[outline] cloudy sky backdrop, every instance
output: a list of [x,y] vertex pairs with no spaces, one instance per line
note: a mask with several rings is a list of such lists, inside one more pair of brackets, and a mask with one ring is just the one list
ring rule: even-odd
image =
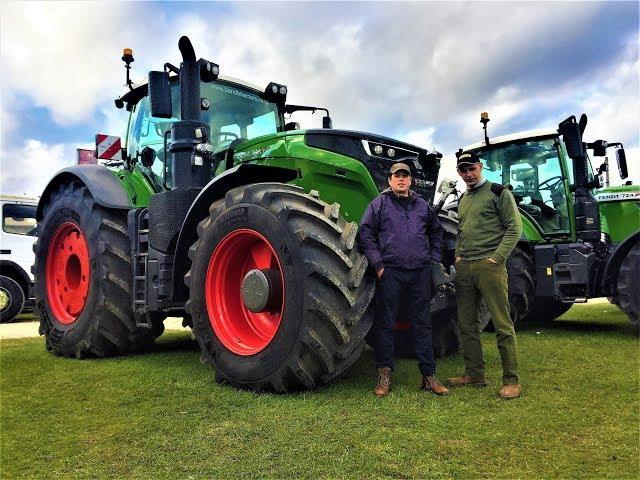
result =
[[[122,47],[134,49],[133,78],[144,79],[149,69],[160,69],[165,60],[179,65],[178,37],[189,35],[198,55],[220,64],[222,74],[266,85],[270,80],[289,85],[288,102],[329,106],[336,127],[379,133],[438,150],[447,156],[443,174],[455,175],[451,160],[458,147],[481,140],[480,111],[490,111],[490,136],[537,128],[554,127],[568,115],[586,113],[590,117],[585,138],[624,142],[633,179],[640,180],[639,2],[552,2],[272,3],[153,3],[15,2],[1,6],[0,191],[38,195],[54,171],[75,162],[75,148],[91,146],[96,132],[123,136],[127,112],[115,109],[112,100],[125,91]],[[320,115],[296,114],[303,127],[320,127]]]

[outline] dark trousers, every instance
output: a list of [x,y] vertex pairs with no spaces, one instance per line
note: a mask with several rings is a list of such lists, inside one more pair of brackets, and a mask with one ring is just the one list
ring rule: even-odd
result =
[[415,353],[418,360],[419,369],[422,375],[435,375],[435,362],[433,352],[430,308],[431,288],[431,265],[422,268],[412,270],[385,266],[382,278],[378,279],[376,291],[376,344],[375,351],[377,367],[388,367],[393,369],[394,353],[394,325],[396,321],[400,299],[406,301],[409,320],[412,325]]

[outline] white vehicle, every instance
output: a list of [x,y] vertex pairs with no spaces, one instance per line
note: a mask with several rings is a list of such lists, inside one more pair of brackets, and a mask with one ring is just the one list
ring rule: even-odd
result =
[[0,206],[2,214],[2,228],[0,236],[0,323],[13,321],[16,316],[22,312],[33,310],[34,304],[31,294],[33,279],[31,268],[34,262],[33,244],[36,240],[36,211],[38,199],[22,196],[0,195]]

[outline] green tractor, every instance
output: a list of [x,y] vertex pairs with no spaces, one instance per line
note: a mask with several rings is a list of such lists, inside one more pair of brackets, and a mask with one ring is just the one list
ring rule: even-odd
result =
[[[484,141],[466,147],[458,151],[475,151],[483,163],[483,175],[490,181],[508,186],[514,195],[521,214],[523,229],[522,239],[508,260],[509,290],[512,317],[515,322],[526,320],[552,320],[567,311],[573,303],[584,303],[590,298],[607,297],[627,314],[635,330],[640,329],[640,187],[628,181],[624,186],[609,187],[609,154],[615,153],[621,179],[629,177],[623,145],[599,140],[586,144],[582,138],[587,122],[586,114],[578,121],[573,116],[560,123],[558,128],[525,132],[489,139],[487,132],[488,115],[484,112],[480,117],[484,127]],[[604,161],[594,174],[588,152],[594,157],[604,157]],[[479,314],[483,328],[490,323],[490,314],[481,306]],[[455,218],[456,201],[443,207]]]
[[[57,173],[44,190],[37,211],[39,238],[35,246],[35,293],[46,347],[58,355],[74,357],[118,355],[148,347],[164,331],[163,320],[169,316],[184,317],[184,325],[191,326],[205,361],[214,367],[216,381],[251,390],[284,392],[317,388],[340,375],[359,358],[372,323],[371,301],[376,282],[356,244],[359,221],[368,203],[385,188],[388,169],[396,160],[412,164],[416,190],[432,202],[441,155],[379,135],[333,129],[327,109],[286,104],[287,87],[273,82],[262,88],[220,76],[218,64],[197,58],[188,37],[178,41],[183,60],[179,68],[167,63],[162,70],[149,72],[148,84],[134,86],[128,76],[133,52],[124,50],[128,91],[114,103],[130,112],[125,146],[121,149],[118,138],[96,135],[96,154],[104,163],[74,165]],[[452,296],[445,274],[432,304],[436,350],[441,354],[456,353],[459,347]],[[285,115],[298,111],[326,111],[322,129],[300,130],[296,122],[285,123]],[[456,226],[449,220],[445,263],[451,265]]]

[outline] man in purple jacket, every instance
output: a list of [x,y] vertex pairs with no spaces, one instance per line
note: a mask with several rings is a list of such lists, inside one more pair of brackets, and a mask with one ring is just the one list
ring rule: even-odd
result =
[[431,264],[441,262],[441,250],[443,230],[437,216],[427,202],[411,189],[411,168],[404,163],[395,163],[390,169],[388,176],[389,188],[385,190],[368,205],[361,222],[359,236],[359,245],[378,277],[376,292],[376,331],[375,354],[379,378],[374,393],[379,396],[387,395],[391,388],[391,375],[394,357],[394,329],[400,297],[405,295],[412,322],[415,350],[422,378],[421,389],[445,396],[449,391],[435,379],[435,363],[433,351],[430,313],[431,283]]

